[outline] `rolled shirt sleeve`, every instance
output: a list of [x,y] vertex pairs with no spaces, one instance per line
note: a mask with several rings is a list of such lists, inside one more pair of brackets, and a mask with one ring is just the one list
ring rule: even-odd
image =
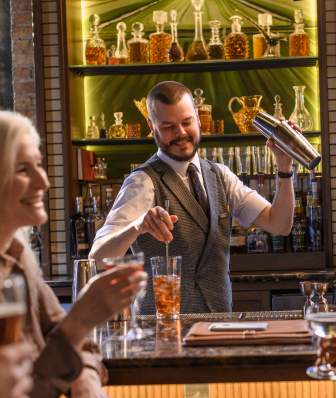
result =
[[111,255],[123,255],[117,251],[119,246],[120,241],[129,240],[130,246],[138,236],[138,229],[149,209],[155,206],[154,186],[151,179],[144,171],[135,171],[126,178],[111,210],[110,211],[102,228],[97,231],[92,249],[89,256],[93,256],[100,247],[108,242]]

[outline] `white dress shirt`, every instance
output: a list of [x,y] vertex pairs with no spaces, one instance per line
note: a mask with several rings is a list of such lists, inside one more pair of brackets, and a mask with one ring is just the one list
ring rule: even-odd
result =
[[[124,254],[126,245],[128,247],[134,242],[138,235],[138,229],[149,209],[154,207],[155,199],[154,187],[151,178],[143,171],[135,171],[125,179],[125,180],[111,210],[108,215],[104,225],[96,234],[95,241],[90,254],[91,256],[104,244],[108,242],[111,256],[119,256]],[[270,203],[255,191],[244,185],[235,174],[230,171],[228,167],[222,164],[217,164],[223,175],[228,201],[232,216],[238,219],[239,223],[247,228],[256,218]],[[191,161],[182,162],[174,160],[169,157],[159,149],[157,153],[158,157],[172,168],[190,191],[189,180],[187,173],[187,169],[190,162],[194,163],[197,168],[199,178],[204,189],[204,183],[201,171],[199,157],[197,153]]]

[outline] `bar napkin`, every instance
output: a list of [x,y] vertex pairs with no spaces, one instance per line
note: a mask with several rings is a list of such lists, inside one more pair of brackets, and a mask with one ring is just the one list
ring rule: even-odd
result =
[[290,344],[310,344],[312,335],[305,320],[280,320],[276,321],[267,321],[268,325],[266,330],[209,331],[210,322],[198,322],[193,325],[183,340],[185,344],[190,346],[213,345],[245,345]]

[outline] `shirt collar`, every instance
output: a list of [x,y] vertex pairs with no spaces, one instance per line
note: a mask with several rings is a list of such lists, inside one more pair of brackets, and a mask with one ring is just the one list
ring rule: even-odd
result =
[[187,171],[189,164],[189,163],[193,163],[196,167],[198,172],[201,173],[201,171],[200,160],[197,151],[196,153],[192,159],[187,161],[181,161],[175,160],[171,158],[160,149],[158,149],[157,155],[159,158],[161,160],[169,166],[178,174],[183,177],[187,176]]

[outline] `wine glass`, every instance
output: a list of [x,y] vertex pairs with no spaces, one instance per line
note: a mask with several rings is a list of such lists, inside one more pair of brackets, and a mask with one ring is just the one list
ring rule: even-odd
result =
[[[131,305],[131,309],[130,326],[128,330],[124,324],[119,331],[114,332],[106,339],[104,343],[109,340],[128,340],[130,341],[135,340],[139,340],[149,336],[153,334],[153,331],[150,329],[144,329],[140,327],[137,321],[136,314],[137,316],[137,307],[139,300],[143,299],[145,292],[145,288],[142,288],[137,294],[136,298]],[[137,253],[114,258],[104,258],[103,261],[106,268],[110,268],[117,265],[124,266],[132,264],[144,266],[144,252],[139,252]]]
[[23,335],[23,324],[26,311],[26,285],[24,277],[19,274],[12,274],[3,281],[0,287],[0,345],[4,345],[22,341]]
[[306,319],[310,328],[314,333],[315,336],[319,337],[319,341],[320,347],[318,359],[315,365],[310,367],[306,370],[307,375],[315,379],[326,380],[336,380],[335,354],[336,350],[336,312],[318,312],[316,313],[311,313],[306,316]]
[[305,300],[303,309],[304,319],[308,313],[312,312],[311,309],[313,305],[312,297],[314,293],[314,282],[310,281],[300,281],[300,289],[305,298]]

